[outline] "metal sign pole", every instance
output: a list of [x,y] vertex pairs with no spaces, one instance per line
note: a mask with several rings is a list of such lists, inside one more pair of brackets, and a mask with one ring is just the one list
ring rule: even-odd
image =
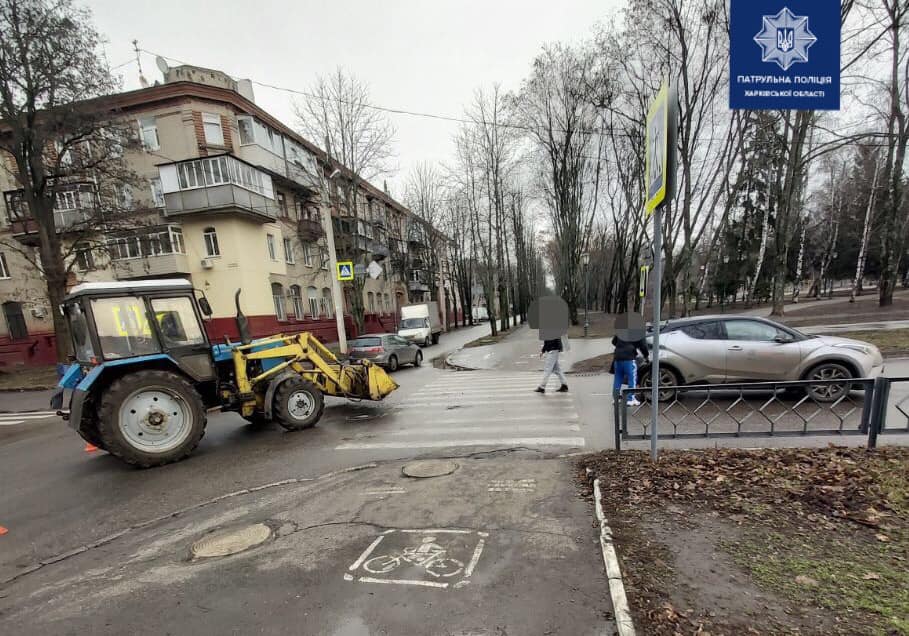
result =
[[653,461],[657,461],[657,449],[659,414],[660,354],[661,287],[662,271],[662,230],[661,226],[662,216],[662,205],[658,205],[653,212],[654,229],[653,246],[654,251],[653,264],[653,342],[651,376],[652,393],[651,400],[651,433],[650,437],[651,457]]

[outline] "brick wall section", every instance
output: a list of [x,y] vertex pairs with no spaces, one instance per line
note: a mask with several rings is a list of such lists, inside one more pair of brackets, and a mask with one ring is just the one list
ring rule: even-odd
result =
[[200,156],[207,156],[208,154],[204,133],[204,129],[201,112],[197,111],[193,111],[192,114],[193,125]]
[[224,144],[230,152],[233,152],[232,137],[231,119],[225,115],[220,115],[220,116],[224,140]]

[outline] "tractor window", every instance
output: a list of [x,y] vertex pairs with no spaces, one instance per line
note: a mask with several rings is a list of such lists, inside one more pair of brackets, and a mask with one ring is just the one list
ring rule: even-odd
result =
[[161,332],[163,343],[166,348],[171,348],[203,344],[204,338],[190,299],[186,297],[176,298],[156,298],[151,301],[153,311]]
[[142,299],[136,297],[92,299],[92,310],[104,358],[110,360],[150,354],[160,352],[160,347],[147,320],[145,306]]
[[69,320],[71,333],[73,341],[75,359],[81,362],[90,362],[95,355],[91,341],[86,317],[80,303],[73,303],[66,306],[65,312]]

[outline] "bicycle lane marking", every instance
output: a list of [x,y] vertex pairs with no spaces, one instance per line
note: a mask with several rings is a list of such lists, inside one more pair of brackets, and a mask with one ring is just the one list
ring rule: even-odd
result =
[[[489,533],[469,530],[435,528],[431,529],[417,529],[387,530],[380,534],[364,551],[343,576],[344,580],[357,582],[422,586],[445,589],[450,587],[453,583],[430,580],[421,580],[419,576],[426,575],[436,579],[452,577],[462,574],[452,587],[459,588],[466,586],[479,562]],[[416,568],[418,577],[398,578],[381,578],[381,575],[390,574],[402,566],[412,574]],[[412,535],[422,535],[421,545],[412,545]],[[383,554],[373,556],[384,540],[386,548]],[[448,536],[449,540],[436,543],[438,535]],[[360,576],[351,573],[361,569],[366,573]],[[468,554],[470,558],[466,568],[464,563]],[[477,540],[476,545],[472,545],[474,536]],[[395,540],[395,532],[399,538]]]

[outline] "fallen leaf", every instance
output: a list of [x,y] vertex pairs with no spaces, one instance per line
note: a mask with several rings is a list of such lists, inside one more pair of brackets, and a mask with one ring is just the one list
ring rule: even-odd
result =
[[795,576],[795,582],[800,585],[809,586],[813,587],[818,585],[818,581],[810,577],[802,575]]
[[875,534],[876,538],[881,542],[888,542],[891,540],[890,539],[887,535],[883,534]]
[[880,577],[881,578],[879,574],[872,572],[871,572],[864,574],[862,577],[863,580],[880,580]]

